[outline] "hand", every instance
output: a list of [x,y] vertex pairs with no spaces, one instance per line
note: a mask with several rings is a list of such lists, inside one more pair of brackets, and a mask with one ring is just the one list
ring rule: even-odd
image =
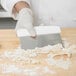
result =
[[24,8],[19,12],[18,19],[15,30],[17,30],[23,28],[27,29],[27,30],[30,34],[31,37],[35,38],[36,37],[36,33],[34,28],[33,27],[33,15],[31,9],[27,8]]

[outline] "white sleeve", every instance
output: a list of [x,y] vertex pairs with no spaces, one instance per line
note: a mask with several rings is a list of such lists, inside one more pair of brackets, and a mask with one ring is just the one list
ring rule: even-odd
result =
[[12,12],[12,10],[14,6],[17,2],[22,1],[27,2],[30,6],[30,0],[1,0],[1,4],[5,10],[11,14],[11,17],[13,15]]

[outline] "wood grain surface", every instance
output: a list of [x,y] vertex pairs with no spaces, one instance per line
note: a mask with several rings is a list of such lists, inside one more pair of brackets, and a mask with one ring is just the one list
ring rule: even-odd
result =
[[[16,35],[15,31],[10,29],[11,30],[6,29],[8,30],[3,29],[5,30],[0,30],[0,49],[13,49],[18,47],[19,45],[19,40]],[[62,38],[66,38],[65,39],[73,44],[76,44],[76,28],[63,28],[60,30],[62,30],[61,34]]]
[[[14,49],[18,47],[19,45],[19,40],[16,35],[15,31],[10,29],[11,30],[6,29],[8,30],[3,29],[5,30],[0,30],[0,52],[8,49]],[[66,70],[56,68],[55,71],[56,69],[57,73],[56,75],[50,75],[53,76],[76,76],[76,54],[74,54],[71,59],[72,63],[72,65],[70,69]],[[61,34],[62,38],[64,38],[69,42],[72,44],[76,44],[76,28],[61,28],[61,32],[62,30]],[[17,76],[13,74],[9,75],[11,74],[7,75],[1,75],[0,73],[0,76]],[[47,75],[43,75],[46,76],[50,76],[48,73]],[[19,76],[23,76],[21,75],[16,75]],[[44,63],[43,64],[44,66]],[[49,67],[49,66],[48,65],[48,67]]]

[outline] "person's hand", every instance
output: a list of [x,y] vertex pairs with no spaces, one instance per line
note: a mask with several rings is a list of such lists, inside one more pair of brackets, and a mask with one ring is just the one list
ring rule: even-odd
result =
[[29,33],[31,37],[35,38],[36,37],[36,33],[34,28],[33,27],[33,16],[32,12],[30,8],[24,8],[19,12],[18,19],[15,30],[17,31],[17,30],[22,28],[27,29],[27,30]]

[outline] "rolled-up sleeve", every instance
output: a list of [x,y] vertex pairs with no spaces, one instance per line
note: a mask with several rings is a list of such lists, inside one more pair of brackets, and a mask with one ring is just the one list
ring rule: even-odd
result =
[[15,4],[21,1],[27,2],[30,6],[30,0],[1,0],[1,4],[5,10],[11,14],[12,16],[12,11]]

